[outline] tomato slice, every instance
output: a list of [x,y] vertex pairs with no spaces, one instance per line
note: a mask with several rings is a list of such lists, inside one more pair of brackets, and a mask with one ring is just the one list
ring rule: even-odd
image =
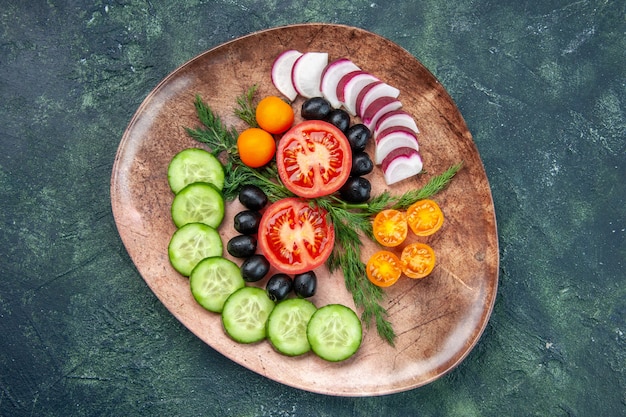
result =
[[408,232],[408,227],[405,213],[401,211],[392,209],[387,209],[378,213],[374,219],[372,226],[375,239],[382,245],[388,247],[394,247],[400,245],[406,239]]
[[407,222],[412,231],[418,236],[428,236],[433,234],[439,230],[443,224],[444,220],[444,216],[440,208],[436,202],[427,199],[418,201],[411,205],[407,210]]
[[327,220],[327,212],[321,208],[312,206],[306,201],[299,198],[285,198],[270,205],[264,212],[259,225],[258,238],[258,246],[273,267],[282,272],[289,274],[298,274],[312,270],[320,266],[326,261],[333,249],[335,238],[334,228]]
[[402,271],[408,277],[416,279],[423,278],[430,274],[434,268],[436,259],[434,251],[429,245],[422,243],[414,243],[406,246],[403,250],[400,258],[402,263]]
[[400,278],[402,271],[402,265],[401,261],[394,253],[384,250],[377,252],[371,256],[366,265],[366,274],[369,280],[374,284],[381,287],[387,287],[392,285]]
[[280,140],[276,155],[278,174],[285,187],[298,196],[306,198],[314,198],[334,193],[348,180],[352,163],[352,155],[348,140],[341,130],[329,123],[318,120],[307,120],[296,125],[286,132]]

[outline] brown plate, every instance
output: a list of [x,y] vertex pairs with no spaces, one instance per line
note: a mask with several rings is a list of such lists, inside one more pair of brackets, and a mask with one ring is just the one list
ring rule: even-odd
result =
[[[206,52],[187,62],[164,79],[148,96],[136,112],[121,141],[112,172],[111,196],[113,213],[121,237],[134,263],[150,288],[178,320],[215,350],[251,370],[279,382],[308,391],[341,396],[379,395],[403,391],[429,383],[457,366],[475,345],[488,321],[496,294],[498,278],[498,243],[493,203],[486,174],[468,128],[453,101],[435,77],[407,51],[383,37],[352,27],[322,24],[303,24],[261,31],[227,43]],[[446,219],[443,228],[425,240],[436,250],[438,262],[432,274],[423,280],[402,279],[387,290],[386,307],[397,335],[395,347],[390,346],[378,336],[374,328],[365,328],[363,344],[357,354],[343,362],[330,364],[312,354],[291,358],[276,353],[267,341],[248,346],[231,341],[223,332],[219,315],[204,310],[192,298],[187,279],[175,272],[168,262],[167,246],[175,228],[169,215],[173,195],[168,186],[166,174],[168,163],[175,154],[185,148],[202,146],[187,136],[184,127],[198,127],[193,101],[197,93],[221,116],[226,125],[241,129],[245,125],[232,114],[237,98],[253,84],[259,84],[258,97],[277,93],[271,82],[270,69],[275,57],[286,49],[329,52],[329,59],[349,57],[360,67],[401,90],[400,98],[404,109],[414,115],[421,130],[420,146],[425,168],[423,174],[392,186],[393,194],[423,186],[432,176],[463,160],[464,166],[447,188],[434,197],[442,208]],[[319,268],[317,293],[311,300],[318,306],[340,302],[355,309],[351,296],[344,287],[342,273],[330,275],[327,269]],[[237,201],[227,205],[226,218],[219,231],[225,243],[235,234],[231,218],[241,207]],[[370,176],[375,194],[385,188],[380,170],[376,168]],[[364,260],[377,249],[372,243],[364,243]],[[298,110],[302,101],[300,97],[293,106]]]

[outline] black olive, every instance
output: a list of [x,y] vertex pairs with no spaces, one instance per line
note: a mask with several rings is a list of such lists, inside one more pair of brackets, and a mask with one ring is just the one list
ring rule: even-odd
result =
[[352,126],[347,130],[346,135],[350,143],[351,147],[354,151],[363,151],[372,135],[371,131],[364,124],[360,123]]
[[286,298],[292,290],[293,284],[291,279],[287,274],[279,273],[272,276],[268,281],[266,285],[266,291],[270,299],[276,302],[280,301]]
[[252,210],[245,210],[236,214],[234,218],[234,226],[235,230],[242,234],[247,235],[253,234],[257,233],[260,221],[262,216],[260,212]]
[[294,275],[293,286],[294,291],[299,297],[306,298],[310,297],[314,295],[316,291],[317,281],[316,274],[312,271],[305,272],[305,273]]
[[345,110],[341,109],[334,109],[330,111],[330,112],[324,120],[334,125],[338,128],[343,132],[347,132],[347,131],[350,126],[350,116]]
[[246,259],[242,264],[240,268],[242,275],[244,280],[248,282],[255,282],[260,280],[264,278],[270,270],[270,266],[269,262],[264,255],[260,254],[254,254]]
[[227,244],[227,250],[230,255],[237,258],[247,258],[251,256],[256,252],[257,244],[257,240],[254,236],[246,235],[239,235],[230,239]]
[[365,178],[357,176],[358,177],[349,177],[345,184],[341,187],[340,192],[341,198],[347,202],[354,203],[361,203],[365,202],[370,199],[371,187],[371,183]]
[[321,97],[314,97],[305,101],[302,105],[301,111],[301,115],[304,119],[315,120],[322,120],[326,118],[331,111],[331,105],[325,98]]
[[249,184],[242,187],[239,193],[239,201],[247,208],[251,210],[261,210],[268,202],[268,197],[260,187],[253,185]]
[[369,155],[365,152],[361,151],[362,152],[353,152],[352,159],[352,165],[350,175],[353,176],[359,176],[368,174],[373,171],[374,165]]

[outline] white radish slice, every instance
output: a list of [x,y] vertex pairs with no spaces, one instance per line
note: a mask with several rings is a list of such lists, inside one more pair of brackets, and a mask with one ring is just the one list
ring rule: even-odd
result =
[[360,68],[350,60],[346,58],[340,58],[327,65],[322,74],[321,81],[321,91],[323,95],[330,103],[333,108],[337,108],[341,107],[342,103],[337,96],[337,86],[343,76],[351,72],[360,70]]
[[381,167],[383,171],[384,179],[388,186],[416,175],[422,171],[423,163],[420,154],[415,149],[402,147],[393,150],[383,161]]
[[402,107],[402,103],[396,98],[387,96],[383,96],[376,99],[370,104],[361,117],[363,124],[371,130],[373,129],[379,119],[385,114],[391,111],[397,110]]
[[344,76],[338,85],[337,89],[338,91],[338,97],[340,97],[339,88],[344,89],[340,96],[343,96],[343,104],[345,108],[352,116],[356,116],[356,102],[359,92],[368,84],[380,81],[380,80],[371,74],[364,71],[359,71],[357,72],[352,72]]
[[271,74],[271,78],[274,85],[278,90],[282,94],[291,101],[295,100],[298,94],[293,85],[292,78],[292,69],[295,62],[299,57],[303,55],[302,53],[296,50],[287,50],[280,54],[275,60],[272,66]]
[[302,96],[306,98],[321,97],[322,93],[320,88],[322,72],[328,63],[328,53],[322,52],[306,52],[295,61],[292,70],[292,80],[295,90]]
[[390,127],[382,132],[375,140],[375,164],[378,165],[382,164],[384,158],[394,150],[398,148],[409,148],[419,151],[419,144],[415,132],[405,127]]
[[405,127],[410,129],[417,134],[419,130],[414,118],[410,114],[400,108],[399,110],[392,111],[385,114],[379,119],[374,129],[373,136],[376,137],[384,130],[390,127],[396,126],[400,126]]
[[356,114],[359,116],[363,115],[368,106],[375,100],[380,97],[386,96],[398,98],[400,91],[396,88],[381,81],[368,84],[358,94],[355,107]]

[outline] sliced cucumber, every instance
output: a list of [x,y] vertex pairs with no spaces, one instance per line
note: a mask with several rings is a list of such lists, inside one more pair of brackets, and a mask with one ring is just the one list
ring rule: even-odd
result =
[[220,313],[227,298],[237,290],[245,286],[245,282],[239,267],[233,262],[220,256],[206,258],[199,262],[196,267],[192,270],[190,277],[190,286],[192,294],[197,302],[206,309],[213,312]]
[[307,300],[298,298],[291,298],[283,301],[277,304],[270,315],[267,324],[267,338],[274,348],[281,353],[290,356],[294,356],[303,354],[311,350],[307,337],[307,326],[310,319],[317,309],[313,303]]
[[223,251],[223,245],[219,233],[212,227],[202,223],[190,223],[181,227],[173,234],[168,247],[168,253],[170,262],[175,269],[184,276],[189,276],[196,265],[203,259],[209,257],[222,255]]
[[224,168],[220,161],[208,151],[198,148],[189,148],[180,152],[173,157],[168,167],[168,182],[173,192],[177,193],[189,184],[196,182],[206,182],[214,185],[218,190],[222,190],[224,186]]
[[273,301],[268,297],[266,291],[257,287],[244,287],[231,294],[224,304],[222,312],[222,320],[223,326],[227,334],[234,340],[241,343],[253,343],[262,340],[266,337],[266,323],[269,316],[275,305]]
[[345,360],[354,354],[360,346],[362,339],[362,328],[361,321],[353,310],[343,305],[337,304],[331,304],[320,308],[315,312],[309,321],[307,329],[307,336],[313,352],[323,359],[334,362]]
[[219,190],[209,183],[197,182],[186,186],[174,197],[171,208],[171,213],[174,224],[179,227],[189,223],[197,222],[206,224],[212,227],[217,228],[223,220],[225,211],[224,206],[224,200]]

